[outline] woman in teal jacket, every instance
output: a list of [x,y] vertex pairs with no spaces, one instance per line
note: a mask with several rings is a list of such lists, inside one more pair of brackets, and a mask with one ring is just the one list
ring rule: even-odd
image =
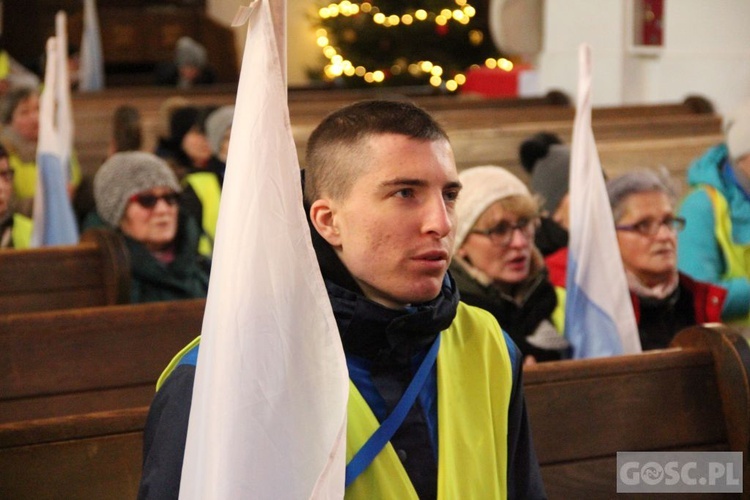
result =
[[728,120],[725,129],[725,143],[713,147],[692,163],[688,171],[688,183],[694,190],[684,199],[679,214],[687,220],[686,228],[678,236],[678,266],[681,271],[699,280],[710,282],[725,288],[728,293],[722,313],[723,321],[747,322],[750,313],[750,101],[739,108],[736,114]]

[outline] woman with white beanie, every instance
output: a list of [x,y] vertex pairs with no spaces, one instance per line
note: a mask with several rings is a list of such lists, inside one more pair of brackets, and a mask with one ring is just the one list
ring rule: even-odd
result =
[[534,244],[534,235],[539,223],[539,204],[522,181],[504,168],[495,166],[481,166],[464,170],[459,174],[462,190],[456,205],[458,220],[451,273],[457,284],[463,301],[490,311],[520,348],[527,362],[563,359],[567,355],[568,344],[562,335],[564,320],[564,290],[556,288],[548,281],[542,256]]
[[689,222],[678,236],[677,256],[679,270],[695,278],[721,286],[728,291],[721,318],[726,322],[750,324],[750,100],[735,109],[725,120],[724,130],[725,142],[711,148],[703,155],[692,163],[688,170],[687,179],[693,190],[683,201],[679,214]]
[[193,219],[179,211],[180,186],[174,173],[165,161],[150,153],[135,151],[115,153],[100,167],[94,179],[94,196],[98,214],[105,223],[122,234],[129,251],[132,277],[131,286],[131,302],[145,302],[207,297],[209,262],[198,254],[199,229]]

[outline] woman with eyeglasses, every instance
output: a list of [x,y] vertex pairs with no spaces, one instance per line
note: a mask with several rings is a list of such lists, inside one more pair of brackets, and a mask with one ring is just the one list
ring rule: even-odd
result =
[[98,214],[108,225],[117,230],[123,235],[130,254],[132,276],[131,302],[144,302],[207,297],[209,262],[198,253],[199,228],[192,218],[180,212],[179,201],[180,186],[174,173],[165,161],[150,153],[135,151],[115,153],[100,167],[94,179],[94,196]]
[[686,220],[674,215],[674,196],[667,183],[655,173],[646,170],[631,172],[611,180],[606,184],[613,215],[619,247],[629,286],[643,350],[665,348],[679,330],[692,325],[708,322],[721,321],[721,313],[726,295],[724,288],[695,280],[677,270],[677,235],[685,226]]
[[451,272],[459,289],[462,301],[485,309],[493,314],[522,351],[526,363],[566,358],[569,345],[562,335],[564,320],[564,291],[549,282],[541,253],[534,245],[534,236],[539,223],[539,204],[522,181],[504,168],[496,166],[480,166],[462,171],[458,176],[463,187],[455,206],[458,219]]

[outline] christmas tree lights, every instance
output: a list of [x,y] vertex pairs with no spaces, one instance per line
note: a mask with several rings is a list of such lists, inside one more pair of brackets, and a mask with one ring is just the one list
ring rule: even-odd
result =
[[465,72],[471,66],[477,67],[481,64],[506,70],[512,69],[512,62],[502,58],[485,32],[486,23],[478,14],[477,9],[466,0],[390,0],[358,2],[344,0],[338,3],[319,4],[312,21],[316,27],[316,42],[325,58],[322,70],[316,70],[313,75],[344,86],[359,86],[371,84],[396,85],[430,85],[453,92],[466,81]]

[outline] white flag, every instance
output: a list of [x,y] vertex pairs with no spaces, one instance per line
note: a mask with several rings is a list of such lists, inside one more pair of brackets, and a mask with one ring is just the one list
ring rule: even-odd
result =
[[70,164],[73,140],[73,124],[67,61],[66,15],[60,11],[56,17],[56,36],[48,40],[46,50],[45,83],[40,102],[39,123],[39,135],[36,158],[37,166],[37,183],[35,192],[33,212],[33,228],[31,246],[70,245],[78,242],[78,228],[67,188],[71,178],[71,168]]
[[573,347],[573,357],[582,358],[641,352],[639,335],[615,231],[613,218],[591,124],[591,61],[590,48],[584,44],[579,49],[579,78],[577,104],[571,149],[569,246],[566,289],[565,333]]
[[337,328],[312,244],[303,205],[300,172],[289,120],[286,91],[273,29],[269,0],[255,0],[250,19],[235,108],[210,281],[189,424],[180,494],[181,499],[273,499],[342,498],[344,491],[346,413],[348,374]]
[[104,89],[105,79],[104,64],[100,30],[96,4],[96,0],[84,0],[83,19],[83,25],[80,58],[79,79],[79,90],[83,92],[98,91]]

